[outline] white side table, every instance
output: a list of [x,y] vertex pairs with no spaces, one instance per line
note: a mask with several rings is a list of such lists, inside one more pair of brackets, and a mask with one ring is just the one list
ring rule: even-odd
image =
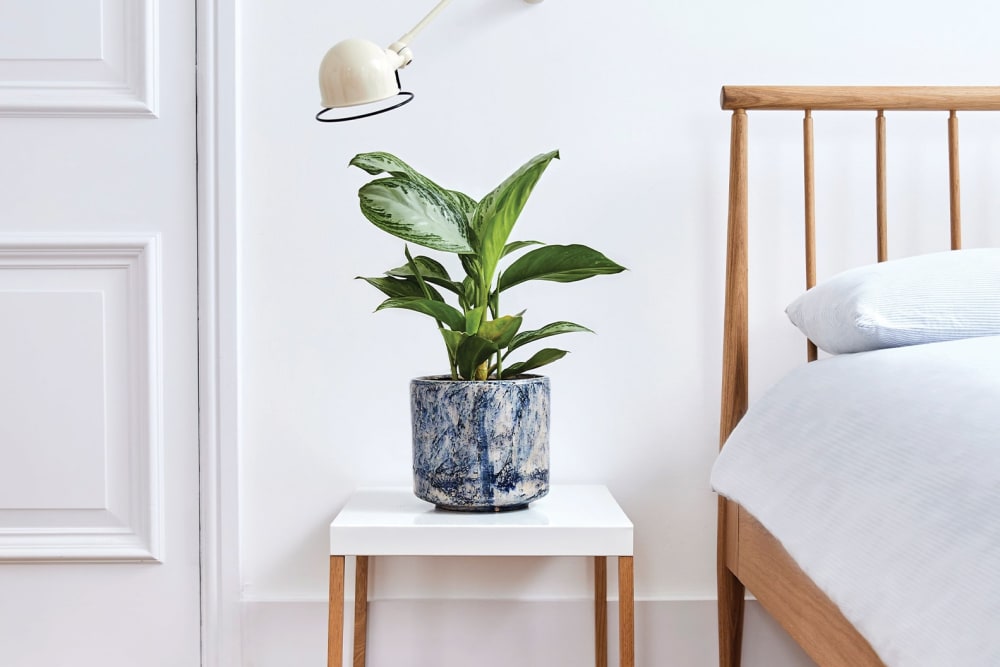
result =
[[597,667],[607,666],[607,556],[618,556],[619,602],[619,654],[621,667],[634,667],[634,626],[633,525],[604,485],[564,486],[554,485],[547,496],[532,503],[527,510],[497,513],[469,513],[441,511],[415,497],[409,488],[377,488],[357,490],[330,526],[330,575],[328,667],[343,667],[345,556],[355,556],[354,667],[364,667],[367,637],[368,558],[378,556],[583,556],[595,558],[595,647]]

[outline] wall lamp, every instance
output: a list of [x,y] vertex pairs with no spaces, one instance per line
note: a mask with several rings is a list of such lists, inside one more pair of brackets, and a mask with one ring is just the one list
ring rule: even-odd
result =
[[[418,33],[440,13],[452,0],[442,0],[412,29],[385,49],[370,41],[354,38],[344,40],[330,48],[321,62],[319,75],[322,109],[315,118],[322,122],[339,122],[373,116],[405,105],[414,98],[414,93],[402,90],[398,72],[413,60],[409,45]],[[531,4],[537,4],[543,0],[523,0]]]

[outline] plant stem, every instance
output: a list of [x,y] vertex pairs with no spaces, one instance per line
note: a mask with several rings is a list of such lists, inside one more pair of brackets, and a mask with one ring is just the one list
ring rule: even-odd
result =
[[[489,304],[489,310],[491,311],[493,319],[497,319],[499,316],[499,289],[498,289],[490,295],[488,291],[488,295],[487,300]],[[496,354],[496,380],[502,380],[502,360],[500,350],[498,350]]]

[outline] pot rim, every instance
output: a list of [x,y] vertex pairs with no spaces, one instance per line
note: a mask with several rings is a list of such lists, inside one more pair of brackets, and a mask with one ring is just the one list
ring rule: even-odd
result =
[[541,381],[548,381],[548,376],[531,374],[521,374],[512,378],[477,380],[453,379],[448,375],[443,375],[421,376],[411,379],[411,383],[436,384],[467,384],[471,385],[494,384],[522,384],[535,383]]

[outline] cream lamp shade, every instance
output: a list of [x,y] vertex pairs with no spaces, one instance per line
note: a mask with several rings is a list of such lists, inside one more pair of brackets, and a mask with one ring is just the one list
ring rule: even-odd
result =
[[[316,115],[317,120],[324,122],[337,122],[362,118],[379,114],[404,105],[413,99],[413,93],[401,90],[398,72],[413,60],[408,44],[452,0],[441,0],[417,26],[387,48],[383,48],[367,40],[352,38],[341,41],[328,50],[321,63],[319,74],[319,84],[323,109]],[[348,109],[347,115],[334,115],[338,109]],[[537,4],[543,0],[524,0],[531,4]]]
[[404,58],[397,53],[369,41],[353,38],[340,42],[328,50],[321,64],[319,81],[323,106],[329,108],[348,107],[375,102],[394,97],[400,93],[396,72],[404,63]]

